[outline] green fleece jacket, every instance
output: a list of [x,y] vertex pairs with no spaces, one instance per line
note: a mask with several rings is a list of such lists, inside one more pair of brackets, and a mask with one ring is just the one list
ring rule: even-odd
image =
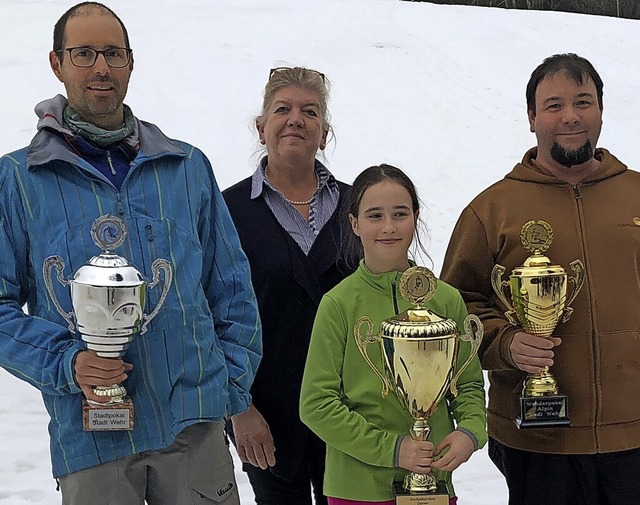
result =
[[[402,480],[407,471],[396,466],[396,452],[401,438],[408,433],[413,421],[393,393],[382,398],[380,380],[365,361],[356,344],[353,327],[362,315],[373,319],[376,332],[383,320],[412,307],[395,289],[402,272],[372,274],[362,261],[358,270],[324,295],[316,316],[302,384],[300,412],[302,421],[327,443],[327,454],[324,487],[324,493],[328,496],[361,501],[384,501],[394,498],[393,483]],[[456,427],[472,437],[477,447],[482,447],[487,441],[484,385],[480,364],[476,356],[458,381],[459,394],[454,398],[450,392],[430,419],[432,430],[430,439],[435,445]],[[458,291],[440,280],[434,297],[426,306],[431,310],[456,321],[460,330],[467,311]],[[384,369],[380,345],[368,345],[368,354],[380,371]],[[456,366],[461,366],[467,358],[471,347],[468,342],[462,342]],[[454,495],[450,473],[439,473],[438,478],[446,481],[450,495]]]

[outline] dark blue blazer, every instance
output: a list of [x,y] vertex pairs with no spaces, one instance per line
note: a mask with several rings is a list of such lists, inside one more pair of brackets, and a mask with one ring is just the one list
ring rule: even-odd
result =
[[291,479],[298,469],[309,437],[314,436],[299,418],[299,401],[301,382],[313,323],[321,296],[354,270],[345,263],[342,250],[345,234],[352,233],[343,207],[344,198],[351,187],[339,181],[340,197],[337,209],[319,233],[308,255],[304,254],[293,238],[280,225],[263,198],[251,199],[251,178],[247,178],[224,191],[223,195],[239,234],[242,247],[249,260],[252,280],[258,301],[263,330],[263,356],[251,390],[254,405],[262,414],[269,425],[276,448],[276,465],[270,471],[285,479]]

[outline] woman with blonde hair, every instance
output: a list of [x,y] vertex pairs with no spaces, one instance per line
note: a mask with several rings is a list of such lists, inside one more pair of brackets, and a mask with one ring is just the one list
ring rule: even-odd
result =
[[325,446],[299,419],[298,407],[301,382],[314,317],[322,295],[351,272],[342,259],[343,228],[340,209],[349,186],[337,180],[317,157],[325,147],[332,134],[328,110],[329,82],[322,72],[302,67],[280,67],[271,70],[265,89],[262,112],[255,120],[261,146],[265,146],[266,152],[252,176],[229,188],[223,193],[251,266],[252,281],[257,295],[263,328],[263,357],[252,388],[252,404],[247,412],[234,416],[231,421],[232,435],[259,505],[283,504],[304,505],[311,504],[312,488],[316,504],[327,504],[322,492]]

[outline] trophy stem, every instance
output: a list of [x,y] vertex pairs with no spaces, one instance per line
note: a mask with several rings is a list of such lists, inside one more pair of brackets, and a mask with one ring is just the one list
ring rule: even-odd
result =
[[431,431],[431,428],[428,423],[427,419],[421,418],[423,419],[415,419],[412,426],[410,430],[410,434],[412,438],[417,441],[426,441]]
[[96,396],[105,397],[109,397],[109,401],[105,404],[91,401],[92,400],[87,400],[90,404],[99,406],[112,405],[123,403],[124,399],[127,394],[126,389],[121,384],[116,384],[108,387],[102,386],[97,386],[93,387],[93,391]]
[[[437,489],[437,482],[436,478],[431,472],[424,474],[409,472],[404,479],[404,489],[411,493],[425,493],[423,492],[434,493]],[[426,419],[414,419],[410,434],[411,438],[418,441],[426,441],[431,431],[431,428]]]
[[548,367],[545,367],[539,374],[529,374],[525,380],[523,386],[523,396],[530,397],[537,397],[557,395],[559,390],[556,379],[550,372]]

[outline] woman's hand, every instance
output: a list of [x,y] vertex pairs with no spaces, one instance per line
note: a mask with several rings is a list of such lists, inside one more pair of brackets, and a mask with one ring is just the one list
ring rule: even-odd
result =
[[456,469],[463,463],[467,461],[474,452],[474,444],[470,436],[462,431],[453,431],[439,443],[434,452],[434,456],[440,455],[444,450],[448,448],[445,454],[441,457],[433,462],[432,467],[441,470],[450,472]]
[[433,459],[433,444],[428,441],[420,441],[414,440],[409,436],[404,436],[399,448],[399,459],[398,463],[400,467],[416,473],[424,474],[429,473]]
[[234,415],[231,418],[236,446],[239,457],[242,462],[251,464],[264,470],[275,465],[275,448],[272,436],[268,425],[264,418],[256,408],[251,404],[246,412]]

